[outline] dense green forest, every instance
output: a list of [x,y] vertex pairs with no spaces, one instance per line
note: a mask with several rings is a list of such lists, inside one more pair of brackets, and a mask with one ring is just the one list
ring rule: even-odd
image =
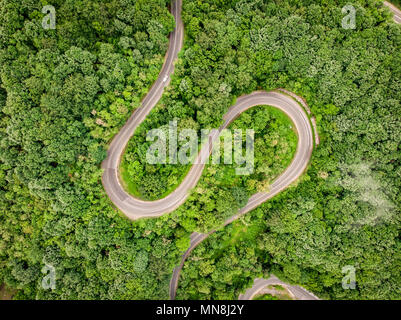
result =
[[[251,287],[254,277],[268,276],[269,271],[291,283],[301,283],[322,298],[354,299],[400,299],[401,280],[399,270],[401,265],[400,236],[400,180],[401,73],[400,64],[401,28],[388,20],[387,9],[383,10],[379,1],[359,1],[356,30],[342,30],[340,8],[346,3],[330,1],[324,5],[309,1],[281,1],[277,4],[258,1],[240,1],[217,6],[210,1],[199,7],[195,1],[186,1],[185,6],[187,31],[194,43],[191,53],[201,56],[212,65],[234,61],[236,76],[250,79],[243,91],[255,90],[257,84],[265,89],[285,87],[305,97],[317,117],[322,143],[314,153],[310,169],[297,186],[290,189],[223,230],[213,235],[197,248],[185,263],[177,298],[234,299],[247,287]],[[356,268],[357,290],[342,290],[342,268],[350,264]]]
[[[176,212],[180,217],[180,224],[187,230],[194,230],[205,233],[223,224],[225,220],[237,213],[238,210],[245,206],[250,196],[258,192],[268,192],[270,185],[279,174],[290,164],[296,149],[297,137],[287,116],[280,111],[271,107],[259,106],[245,112],[228,127],[234,130],[251,128],[255,129],[254,146],[255,152],[253,173],[249,175],[236,175],[237,166],[234,162],[230,165],[218,164],[210,164],[205,167],[202,177],[188,199]],[[220,150],[223,156],[224,150]]]
[[[178,117],[182,128],[217,128],[222,123],[222,116],[238,96],[259,89],[269,90],[283,87],[304,97],[316,116],[322,143],[314,152],[310,168],[297,184],[239,220],[215,233],[197,248],[183,266],[177,297],[185,299],[235,299],[251,285],[255,277],[267,276],[272,272],[283,280],[303,285],[324,299],[401,299],[401,241],[400,236],[401,162],[401,27],[393,23],[388,9],[382,7],[381,1],[357,0],[357,29],[348,31],[341,28],[342,8],[347,1],[275,0],[184,0],[183,10],[186,38],[172,81],[161,101],[136,132],[127,149],[122,168],[128,171],[127,179],[132,179],[132,190],[144,198],[158,198],[175,187],[186,173],[186,166],[145,166],[141,161],[141,152],[147,148],[146,132]],[[207,167],[199,183],[185,204],[171,214],[160,218],[130,222],[112,206],[102,187],[100,164],[105,157],[108,143],[127,119],[158,75],[168,43],[167,35],[175,26],[166,0],[52,1],[57,13],[57,29],[45,31],[41,26],[43,2],[28,0],[0,0],[0,282],[18,290],[17,299],[166,299],[172,270],[188,246],[190,233],[219,227],[254,191],[264,187],[289,164],[296,140],[285,118],[264,106],[250,109],[231,125],[240,127],[254,126],[261,149],[256,149],[256,168],[263,171],[262,175],[246,177],[232,176],[232,167]],[[57,289],[43,290],[41,269],[46,264],[54,266],[57,274]],[[355,265],[357,290],[342,290],[342,266]],[[254,116],[267,124],[252,122]],[[276,145],[269,144],[273,137],[280,142]]]
[[[286,115],[273,107],[268,108],[264,107],[255,107],[241,115],[229,128],[232,137],[234,130],[242,130],[244,136],[242,140],[246,141],[245,133],[247,129],[255,130],[254,151],[254,169],[252,174],[248,176],[236,176],[236,166],[233,154],[231,158],[232,165],[226,165],[222,167],[218,164],[210,167],[211,177],[216,175],[215,171],[220,169],[219,178],[210,184],[211,188],[218,187],[219,181],[226,185],[244,189],[244,194],[251,195],[257,192],[267,191],[269,186],[274,180],[289,164],[295,152],[297,141],[296,133],[292,129],[293,125]],[[190,166],[177,164],[163,165],[159,164],[155,165],[148,164],[144,150],[148,149],[151,143],[146,141],[146,132],[138,128],[139,133],[134,138],[135,144],[131,143],[124,156],[122,164],[122,178],[132,195],[148,200],[154,200],[162,197],[173,190],[180,184]],[[178,135],[182,129],[194,128],[185,126],[190,122],[194,123],[193,119],[189,121],[177,119]],[[222,165],[226,160],[223,145],[223,138],[221,138],[220,158]],[[229,216],[239,208],[235,207],[228,216]],[[203,146],[199,142],[198,150]],[[141,138],[140,142],[137,141],[137,136]],[[231,202],[228,196],[227,205]],[[201,131],[197,135],[201,137]],[[214,217],[210,217],[205,220],[212,219]],[[164,124],[165,129],[169,126]],[[210,194],[214,193],[209,189]],[[184,207],[184,211],[189,210]],[[181,147],[183,143],[177,146]]]
[[280,300],[280,299],[274,296],[267,294],[263,295],[262,295],[255,298],[252,300]]
[[[102,187],[100,163],[105,157],[106,144],[126,120],[158,75],[168,44],[167,36],[174,26],[174,20],[167,8],[169,2],[164,0],[122,1],[52,1],[57,13],[56,30],[44,30],[41,25],[43,14],[41,1],[17,1],[1,0],[0,5],[1,124],[0,185],[1,210],[0,221],[0,282],[4,282],[10,287],[21,289],[16,298],[43,299],[140,299],[163,298],[168,294],[167,286],[179,253],[175,245],[175,230],[169,222],[161,223],[158,229],[153,226],[155,222],[133,225],[114,210]],[[44,291],[41,286],[43,264],[52,265],[56,270],[58,288],[54,291]]]

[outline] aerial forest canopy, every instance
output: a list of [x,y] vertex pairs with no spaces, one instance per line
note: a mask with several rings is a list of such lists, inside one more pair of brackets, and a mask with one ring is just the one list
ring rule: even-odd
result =
[[[145,199],[156,199],[173,190],[187,173],[188,167],[168,165],[150,166],[143,162],[147,131],[164,126],[178,117],[181,128],[218,128],[222,123],[222,117],[238,96],[257,90],[288,89],[303,97],[316,117],[321,143],[315,150],[308,170],[295,185],[231,225],[220,228],[223,222],[246,202],[255,191],[264,190],[287,166],[295,150],[296,138],[287,118],[268,106],[258,106],[246,112],[232,124],[233,128],[254,128],[257,145],[255,159],[257,175],[237,178],[230,167],[209,165],[187,201],[172,213],[156,219],[129,221],[112,205],[101,184],[101,163],[105,158],[109,142],[136,108],[159,74],[168,45],[168,34],[174,29],[174,18],[169,12],[170,0],[49,1],[56,9],[56,30],[42,28],[42,0],[0,0],[0,283],[17,290],[16,299],[167,299],[171,273],[189,244],[189,236],[193,231],[206,232],[216,228],[221,229],[196,249],[185,263],[177,294],[181,299],[235,299],[258,278],[272,273],[290,283],[301,284],[323,299],[401,299],[401,293],[401,165],[401,26],[394,24],[389,10],[376,0],[356,0],[356,28],[347,30],[341,27],[343,1],[279,0],[183,0],[183,14],[186,37],[171,83],[159,103],[134,134],[122,159],[122,174],[131,192]],[[341,285],[342,267],[355,266],[357,286],[355,290],[344,290]],[[41,284],[44,265],[54,266],[57,277],[57,288],[46,291]]]

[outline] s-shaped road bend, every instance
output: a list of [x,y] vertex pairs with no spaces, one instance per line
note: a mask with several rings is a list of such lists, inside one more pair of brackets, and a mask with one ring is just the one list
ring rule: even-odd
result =
[[[163,93],[164,88],[169,85],[171,77],[174,71],[174,63],[182,47],[184,32],[181,16],[182,0],[173,0],[171,10],[176,22],[176,28],[170,35],[170,43],[163,67],[158,78],[142,102],[141,107],[137,109],[112,141],[109,147],[107,156],[101,166],[104,170],[102,181],[106,192],[111,200],[129,219],[134,220],[145,218],[158,217],[173,211],[181,205],[187,198],[191,189],[196,185],[203,171],[205,160],[209,156],[213,146],[221,131],[227,127],[238,115],[252,107],[259,105],[268,105],[280,109],[290,117],[298,134],[298,143],[296,153],[291,164],[285,171],[272,185],[269,193],[259,193],[252,196],[246,206],[235,215],[227,220],[224,225],[228,225],[241,216],[257,207],[281,192],[299,178],[307,168],[313,149],[313,131],[308,116],[304,110],[295,100],[280,92],[268,92],[260,91],[238,98],[236,104],[230,108],[223,118],[224,124],[216,131],[212,132],[208,144],[203,147],[189,172],[183,181],[172,194],[162,199],[150,202],[134,198],[125,191],[120,182],[119,167],[122,155],[129,140],[136,130],[160,99]],[[192,233],[191,238],[191,245],[182,257],[181,264],[175,268],[170,284],[170,298],[174,300],[178,283],[179,275],[185,260],[195,247],[215,231],[205,234]]]
[[[223,118],[224,124],[217,130],[212,131],[207,144],[200,151],[191,169],[177,189],[165,198],[154,201],[144,201],[133,197],[126,192],[120,183],[119,168],[121,157],[129,140],[136,129],[146,117],[162,96],[163,90],[169,83],[170,77],[174,70],[174,63],[182,46],[183,36],[183,25],[181,19],[181,12],[182,0],[172,0],[172,11],[176,20],[176,27],[170,36],[170,43],[165,62],[159,77],[143,101],[141,107],[136,110],[124,126],[111,142],[107,156],[101,166],[104,170],[102,181],[107,194],[114,204],[131,220],[136,220],[142,218],[157,217],[172,212],[177,208],[187,199],[189,192],[197,183],[202,173],[206,160],[209,156],[214,144],[222,130],[228,127],[230,123],[236,119],[238,115],[252,107],[260,105],[269,105],[280,109],[290,117],[298,134],[299,139],[296,154],[291,164],[286,170],[273,184],[269,193],[259,193],[253,196],[239,214],[243,214],[255,208],[286,188],[302,174],[308,164],[313,148],[313,133],[308,116],[302,107],[292,98],[280,92],[271,92],[257,91],[251,94],[238,98],[236,104],[230,108]],[[235,220],[233,216],[229,223]]]
[[134,198],[125,191],[120,182],[119,169],[121,157],[130,139],[138,127],[145,119],[150,112],[160,99],[163,93],[165,87],[169,85],[174,69],[174,64],[182,47],[184,32],[181,14],[182,0],[172,0],[171,10],[176,22],[176,28],[170,35],[169,47],[166,56],[164,64],[158,78],[144,99],[140,108],[136,109],[125,125],[114,138],[111,143],[108,150],[106,159],[102,163],[103,172],[102,181],[104,187],[107,194],[116,207],[120,209],[129,219],[134,220],[142,218],[157,217],[172,211],[180,205],[178,195],[182,193],[182,187],[166,198],[158,201],[149,202]]
[[[112,201],[129,219],[134,220],[142,218],[157,217],[171,212],[180,206],[187,198],[191,189],[196,185],[202,173],[205,161],[209,156],[215,141],[219,138],[219,133],[229,125],[241,113],[252,107],[260,105],[269,105],[280,109],[290,117],[298,134],[298,144],[296,153],[292,162],[286,170],[273,184],[269,193],[259,193],[251,197],[246,206],[240,210],[237,214],[226,221],[225,225],[227,225],[276,195],[282,191],[299,178],[306,168],[313,150],[313,133],[308,116],[304,110],[294,99],[280,92],[268,92],[260,91],[238,98],[236,104],[230,108],[223,118],[224,124],[217,130],[212,132],[209,138],[209,142],[203,147],[189,172],[183,181],[173,193],[163,199],[151,202],[134,198],[125,191],[120,182],[119,169],[121,157],[130,138],[138,127],[161,98],[164,89],[169,83],[171,75],[174,71],[174,63],[182,46],[184,32],[181,17],[182,0],[173,0],[171,9],[176,21],[176,27],[170,36],[170,44],[163,67],[158,79],[142,102],[142,106],[135,111],[128,121],[112,141],[109,148],[107,157],[101,165],[104,170],[102,181],[106,192]],[[170,287],[170,296],[174,299],[178,281],[179,273],[186,258],[193,249],[210,234],[201,234],[193,233],[191,237],[191,246],[183,257],[182,262],[174,271]]]

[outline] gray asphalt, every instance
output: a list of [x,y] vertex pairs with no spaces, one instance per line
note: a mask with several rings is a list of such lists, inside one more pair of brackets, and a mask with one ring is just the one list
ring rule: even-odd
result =
[[401,24],[401,10],[396,7],[392,4],[386,1],[385,0],[384,5],[386,5],[394,14],[394,21],[399,24]]
[[[239,296],[239,300],[251,300],[263,289],[269,285],[281,285],[289,290],[297,300],[321,300],[313,294],[300,286],[292,286],[285,283],[277,278],[277,277],[273,275],[268,279],[255,279],[253,286],[244,293]],[[389,2],[383,2],[394,14],[394,21],[399,24],[401,24],[401,11]],[[185,264],[182,260],[181,265]],[[318,136],[315,140],[318,141]],[[187,256],[190,255],[186,252]],[[316,129],[315,131],[316,135],[317,133]]]
[[[289,167],[272,184],[268,193],[258,193],[251,197],[246,206],[241,209],[237,214],[227,220],[224,225],[225,226],[231,223],[243,215],[259,206],[281,192],[288,187],[300,177],[307,167],[313,150],[314,135],[307,115],[303,108],[292,98],[284,94],[277,92],[268,92],[258,91],[246,96],[240,97],[235,105],[231,107],[224,117],[225,123],[219,130],[228,126],[241,112],[258,105],[267,105],[275,107],[283,111],[290,117],[293,122],[298,135],[298,143],[295,155]],[[180,273],[185,261],[192,251],[215,230],[207,234],[201,234],[195,233],[191,235],[191,243],[189,248],[182,257],[180,265],[174,269],[172,278],[170,284],[170,299],[175,299],[178,282]],[[203,168],[199,172],[199,176],[202,172]]]
[[[224,124],[216,131],[212,132],[208,144],[203,147],[189,172],[176,190],[166,197],[156,201],[146,201],[134,198],[125,191],[120,181],[119,168],[121,157],[128,142],[135,130],[146,117],[162,96],[163,90],[168,84],[171,75],[174,71],[174,62],[182,46],[183,36],[183,25],[181,19],[181,0],[175,0],[172,6],[172,10],[177,22],[176,28],[170,37],[170,44],[165,63],[158,79],[144,100],[141,107],[135,111],[126,124],[111,142],[107,157],[102,165],[104,172],[102,180],[106,192],[112,201],[126,216],[132,220],[143,218],[156,217],[172,212],[185,202],[191,189],[195,187],[202,174],[206,161],[210,154],[213,144],[218,138],[220,132],[224,129],[241,113],[254,106],[261,105],[268,105],[276,107],[284,112],[291,118],[298,133],[299,139],[297,151],[294,160],[284,173],[275,181],[269,194],[257,194],[252,197],[246,207],[241,210],[246,213],[280,192],[298,178],[306,167],[313,148],[313,133],[306,113],[295,100],[280,92],[257,92],[238,98],[237,103],[231,107],[224,117]],[[166,75],[170,77],[168,81],[162,82]]]
[[244,293],[239,296],[239,300],[251,300],[263,289],[270,285],[280,285],[284,287],[294,296],[296,300],[320,300],[319,298],[305,289],[299,286],[295,286],[289,285],[280,280],[276,276],[272,275],[269,279],[255,279],[253,286]]
[[[130,219],[134,220],[142,218],[157,217],[171,212],[180,206],[187,198],[191,189],[196,186],[204,168],[206,160],[209,156],[214,143],[218,138],[220,132],[224,129],[243,112],[257,105],[270,105],[283,111],[291,118],[298,135],[298,144],[295,156],[287,170],[272,184],[270,193],[258,193],[251,197],[247,205],[239,211],[239,213],[226,221],[225,226],[268,200],[286,188],[300,176],[307,167],[313,148],[313,132],[307,115],[303,108],[293,99],[287,95],[279,92],[268,92],[260,91],[238,98],[236,104],[230,108],[224,116],[224,124],[216,131],[212,132],[209,141],[201,150],[194,164],[183,181],[173,193],[163,199],[151,202],[134,198],[125,191],[120,182],[119,167],[121,157],[130,138],[138,127],[161,98],[164,88],[169,84],[171,75],[174,71],[174,63],[182,46],[184,32],[181,17],[182,0],[175,0],[172,4],[172,12],[176,20],[176,27],[170,36],[170,43],[165,62],[159,77],[144,99],[140,108],[136,110],[121,130],[112,141],[109,148],[107,157],[102,164],[104,171],[102,181],[107,194],[115,205]],[[186,258],[197,245],[209,236],[195,233],[191,237],[191,246],[183,256],[182,264],[175,270],[171,283],[171,293],[174,297],[178,281],[179,273]],[[163,81],[167,75],[168,81]]]
[[[217,132],[212,133],[208,144],[203,147],[198,156],[196,161],[183,181],[177,189],[166,198],[151,202],[134,198],[125,191],[120,182],[119,171],[120,160],[128,142],[138,127],[161,98],[165,87],[169,85],[174,69],[174,63],[182,47],[184,32],[181,16],[182,0],[173,0],[171,11],[175,18],[177,28],[171,33],[169,47],[163,67],[158,78],[143,101],[141,107],[136,110],[124,126],[111,142],[108,152],[107,157],[102,164],[104,171],[102,180],[106,193],[114,204],[131,220],[143,218],[157,217],[172,212],[177,208],[187,199],[189,192],[197,183],[203,171],[205,160],[210,154],[214,142],[218,137],[218,133],[225,128],[241,113],[254,106],[261,105],[269,105],[280,109],[290,117],[298,134],[298,145],[293,161],[281,176],[275,180],[268,193],[258,193],[251,197],[245,207],[240,210],[237,214],[226,221],[224,225],[228,225],[241,216],[259,206],[287,188],[301,176],[307,167],[313,150],[313,132],[306,112],[295,100],[280,92],[266,92],[260,91],[238,98],[236,103],[224,116],[224,123]],[[170,299],[175,298],[180,272],[186,259],[195,247],[215,231],[208,234],[192,233],[191,238],[191,246],[184,254],[180,264],[174,270],[170,285]],[[401,12],[392,5],[385,3],[394,13],[395,22],[401,22]],[[263,284],[272,280],[257,279],[255,283],[256,287],[251,288],[250,294]],[[243,297],[247,297],[246,293]]]
[[[167,208],[176,205],[171,203],[167,206],[165,201],[148,202],[133,198],[125,191],[120,182],[119,169],[121,158],[128,142],[134,133],[136,129],[144,120],[160,99],[163,93],[165,87],[169,85],[174,69],[174,64],[182,47],[184,32],[181,16],[182,0],[172,0],[171,11],[175,18],[176,24],[176,28],[170,35],[170,41],[164,64],[158,78],[142,102],[142,106],[135,111],[120,131],[114,138],[109,147],[106,158],[101,165],[104,170],[102,178],[102,182],[106,192],[111,200],[129,219],[133,220],[146,217],[155,217],[163,214],[163,208]],[[167,81],[163,81],[167,75]]]

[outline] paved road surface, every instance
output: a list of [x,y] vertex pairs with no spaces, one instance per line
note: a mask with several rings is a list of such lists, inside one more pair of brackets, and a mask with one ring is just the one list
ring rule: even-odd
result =
[[401,10],[396,7],[392,4],[386,1],[385,0],[384,5],[386,5],[394,14],[394,21],[399,24],[401,24]]
[[296,300],[321,300],[305,289],[299,286],[295,286],[289,285],[278,279],[276,276],[272,275],[269,279],[255,279],[253,286],[244,293],[239,296],[239,300],[252,300],[261,290],[270,285],[280,285],[284,287],[294,296]]
[[[185,201],[190,191],[197,183],[203,171],[205,160],[210,154],[214,142],[218,137],[219,132],[225,128],[241,113],[254,106],[261,105],[270,105],[278,108],[287,114],[292,120],[298,135],[298,144],[295,156],[291,164],[286,170],[272,185],[269,193],[258,193],[251,197],[247,205],[243,208],[237,214],[226,221],[225,225],[227,225],[284,190],[300,177],[307,167],[313,148],[313,132],[307,115],[304,110],[295,100],[280,92],[256,92],[239,98],[224,116],[224,124],[215,132],[211,134],[208,145],[202,148],[195,163],[179,187],[166,198],[151,202],[134,198],[127,193],[122,186],[119,179],[119,166],[121,157],[130,138],[138,127],[161,98],[164,88],[169,85],[171,76],[174,71],[174,63],[182,46],[184,32],[181,17],[182,0],[173,0],[171,11],[176,21],[176,29],[171,33],[169,47],[162,70],[158,78],[143,101],[141,107],[137,109],[111,143],[109,148],[107,157],[102,164],[104,171],[102,181],[105,189],[112,202],[131,220],[142,218],[157,217],[173,211]],[[191,245],[182,258],[181,264],[174,271],[170,285],[170,297],[174,300],[180,272],[186,259],[195,247],[215,231],[208,234],[201,234],[195,233],[191,235]],[[267,280],[259,279],[255,281],[255,287],[250,289],[250,295],[266,282],[277,281],[271,278]],[[401,23],[401,12],[389,3],[385,3],[394,13],[395,22]],[[293,286],[293,291],[303,290]],[[248,297],[246,292],[242,297]]]
[[[251,298],[253,293],[255,294],[269,284],[281,284],[286,286],[295,295],[297,299],[306,300],[313,300],[318,298],[304,289],[300,287],[289,286],[274,276],[268,279],[259,279],[255,280],[254,286],[243,295],[240,296],[240,299]],[[284,182],[279,183],[282,178],[282,176],[275,181],[269,194],[258,194],[252,197],[245,208],[244,208],[235,216],[227,220],[224,225],[227,225],[237,219],[242,215],[252,210],[262,203],[273,197],[291,184],[291,178],[289,178]],[[192,251],[211,234],[212,234],[216,231],[213,231],[208,234],[193,233],[191,236],[191,241],[189,249],[183,254],[181,262],[174,270],[170,285],[170,299],[175,299],[180,273],[186,260]],[[401,11],[391,4],[387,2],[383,3],[394,12],[394,19],[396,23],[401,23]],[[319,138],[316,129],[315,131],[315,135],[316,144],[319,144],[320,139]],[[298,170],[293,167],[294,161],[291,165],[284,174],[285,176],[289,170]],[[302,158],[295,157],[294,162],[299,162]],[[314,148],[309,139],[308,138],[309,148]],[[305,167],[307,165],[307,159],[303,158]],[[295,96],[292,92],[287,92],[288,95]],[[278,185],[282,186],[276,191],[275,189]],[[304,170],[305,168],[302,171],[298,171],[298,177]],[[299,97],[296,97],[296,100],[303,100]],[[291,115],[287,113],[292,119],[294,122],[294,119]],[[310,157],[310,153],[305,154]],[[263,104],[271,104],[269,103],[260,103]],[[279,91],[287,91],[282,89]],[[305,147],[305,143],[301,144]],[[286,186],[285,182],[289,183]],[[298,147],[297,153],[299,150],[299,145]],[[296,181],[296,174],[294,177]]]
[[102,179],[105,190],[112,201],[127,217],[133,220],[142,218],[157,217],[172,212],[185,202],[191,189],[195,187],[201,175],[214,143],[218,138],[221,131],[226,128],[241,113],[254,106],[261,105],[268,105],[276,107],[284,112],[291,118],[298,133],[299,141],[294,160],[284,173],[273,183],[270,194],[260,193],[253,196],[246,207],[242,209],[242,213],[250,211],[280,192],[287,187],[301,175],[307,166],[313,147],[313,132],[307,115],[301,106],[293,99],[282,93],[276,92],[255,92],[249,95],[238,98],[237,102],[224,116],[224,124],[210,135],[209,143],[202,148],[194,164],[180,185],[171,194],[164,198],[156,201],[144,201],[130,196],[121,185],[119,178],[119,167],[120,159],[129,140],[135,130],[145,118],[161,97],[164,88],[170,81],[162,82],[166,75],[170,78],[174,70],[174,62],[182,46],[183,34],[183,27],[181,19],[181,0],[176,0],[171,7],[177,22],[177,26],[170,38],[170,44],[165,64],[158,79],[142,103],[142,107],[135,111],[130,119],[113,140],[108,151],[108,156],[102,165],[104,172]]
[[[297,300],[319,300],[319,298],[305,289],[299,286],[292,286],[285,283],[278,279],[276,276],[272,275],[269,279],[255,279],[253,286],[244,293],[239,296],[239,300],[251,300],[263,289],[269,285],[281,285],[291,292]],[[394,16],[394,22],[401,24],[401,11],[393,5],[388,2],[384,2],[385,5],[389,7],[392,12],[393,10]],[[186,252],[186,255],[189,256],[189,252]],[[180,263],[183,265],[183,261]]]
[[166,210],[170,205],[164,203],[152,202],[147,202],[135,199],[128,194],[121,185],[119,178],[119,168],[121,157],[124,152],[126,146],[136,129],[143,121],[160,99],[165,87],[168,86],[171,80],[170,76],[174,71],[174,63],[178,56],[178,54],[182,47],[184,32],[181,17],[182,0],[174,0],[172,3],[171,11],[175,18],[176,24],[176,28],[170,35],[170,42],[168,51],[166,55],[165,62],[158,78],[142,102],[142,106],[135,111],[127,122],[117,135],[113,139],[109,147],[107,156],[102,165],[104,172],[102,178],[103,185],[107,194],[111,200],[126,216],[132,220],[145,217],[155,217],[162,214],[163,206]]
[[[172,12],[176,20],[176,27],[170,36],[170,43],[165,62],[159,77],[143,101],[141,107],[134,112],[132,116],[110,144],[107,157],[102,164],[104,171],[102,179],[105,190],[112,201],[126,216],[132,220],[149,217],[157,217],[173,211],[179,207],[186,199],[190,191],[197,183],[205,166],[198,163],[204,163],[212,148],[212,143],[218,136],[216,132],[212,135],[209,145],[202,149],[195,164],[177,189],[166,198],[151,202],[134,198],[125,191],[120,182],[119,175],[119,166],[121,157],[128,142],[135,130],[146,117],[162,96],[164,88],[169,84],[171,75],[174,71],[174,63],[182,46],[184,32],[181,17],[182,0],[173,0],[172,5]],[[294,161],[286,171],[273,185],[268,197],[266,194],[258,194],[252,197],[245,210],[256,207],[281,191],[302,174],[309,159],[312,147],[309,135],[312,131],[306,114],[299,105],[285,95],[277,92],[256,92],[250,95],[239,98],[236,104],[227,113],[224,117],[225,122],[219,131],[227,127],[238,115],[251,107],[259,104],[272,105],[282,110],[292,119],[299,134],[299,145]],[[391,4],[384,2],[395,14],[394,19],[400,19],[401,12]]]
[[[251,197],[245,207],[240,210],[237,214],[230,218],[225,222],[224,226],[230,224],[244,214],[252,210],[281,192],[288,187],[302,175],[308,165],[313,149],[314,135],[307,115],[303,108],[293,99],[288,96],[278,92],[268,92],[259,91],[239,98],[234,106],[230,108],[224,117],[225,123],[220,129],[225,127],[242,112],[256,105],[270,105],[278,108],[287,114],[292,120],[298,135],[298,143],[296,152],[292,162],[285,172],[274,181],[268,193],[258,193]],[[175,296],[180,272],[186,259],[195,247],[215,231],[213,231],[208,234],[201,234],[195,233],[191,235],[191,242],[190,247],[183,256],[180,265],[175,268],[173,274],[170,284],[170,298],[174,300]]]
[[[194,164],[185,178],[178,188],[166,198],[152,202],[136,199],[128,194],[123,188],[119,180],[119,166],[121,157],[128,142],[135,130],[146,117],[162,96],[164,88],[169,84],[171,75],[174,71],[174,63],[182,47],[183,35],[183,25],[181,19],[182,0],[175,0],[172,4],[172,12],[176,20],[176,27],[170,36],[170,43],[165,62],[159,77],[144,100],[141,107],[135,111],[129,120],[113,140],[109,148],[107,157],[102,165],[104,172],[102,181],[108,195],[114,204],[129,218],[133,220],[141,218],[161,216],[178,208],[187,198],[191,189],[196,185],[202,173],[206,160],[209,156],[214,143],[218,138],[221,131],[226,128],[241,113],[256,105],[268,105],[276,107],[286,113],[292,120],[298,135],[298,144],[295,156],[291,164],[286,170],[273,184],[269,193],[259,193],[251,197],[247,205],[240,210],[238,214],[227,220],[227,225],[244,214],[254,209],[286,188],[300,176],[307,167],[313,148],[313,132],[307,115],[304,110],[295,100],[280,92],[256,92],[239,98],[224,116],[224,123],[218,130],[211,133],[208,143],[202,148]],[[194,233],[191,237],[191,246],[183,257],[182,264],[193,249],[208,236]],[[182,265],[175,270],[172,280],[172,294],[174,295]]]

